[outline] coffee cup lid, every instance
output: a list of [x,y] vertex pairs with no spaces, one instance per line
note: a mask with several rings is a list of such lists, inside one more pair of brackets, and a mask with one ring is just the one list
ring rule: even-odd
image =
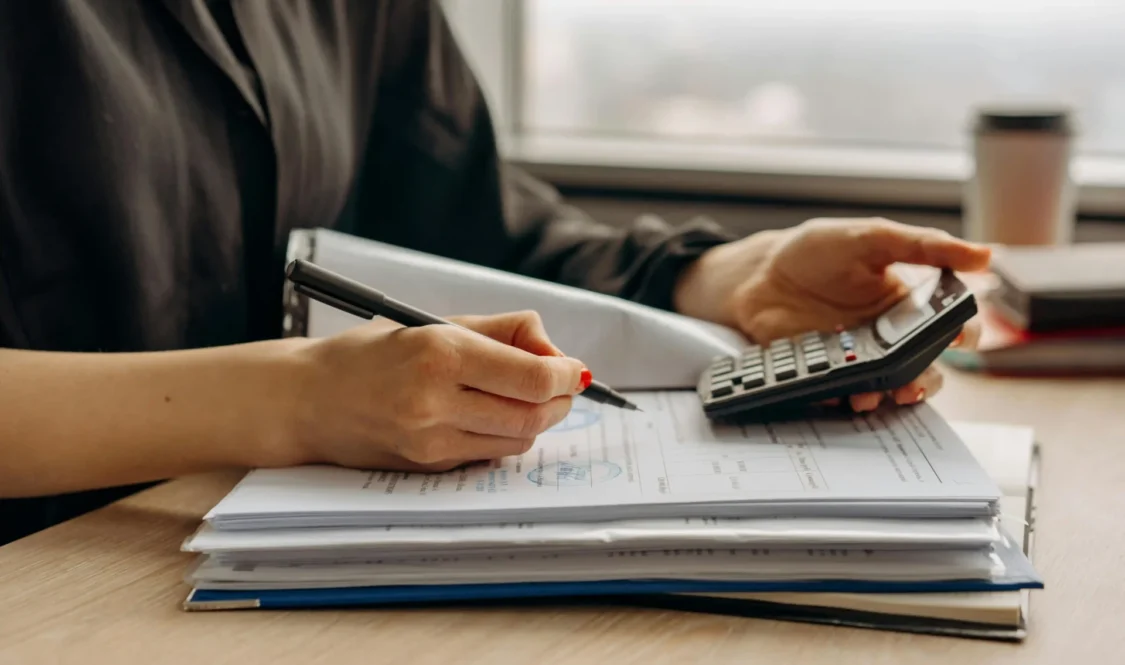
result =
[[1011,107],[988,107],[978,110],[975,128],[976,133],[1016,131],[1062,134],[1071,134],[1075,130],[1068,109],[1059,108],[1029,107],[1013,106]]

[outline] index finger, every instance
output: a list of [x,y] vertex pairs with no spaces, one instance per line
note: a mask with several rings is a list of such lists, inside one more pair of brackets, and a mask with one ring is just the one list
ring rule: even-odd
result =
[[581,361],[563,356],[539,356],[495,340],[469,330],[459,330],[453,337],[460,361],[458,380],[462,385],[496,395],[533,403],[544,403],[556,397],[577,394],[583,387],[584,372],[590,374]]
[[883,267],[898,263],[922,265],[968,272],[974,272],[988,268],[992,251],[987,247],[957,238],[939,229],[894,223],[887,220],[874,221],[861,240],[867,243],[865,255],[870,263]]
[[465,327],[505,344],[519,348],[536,355],[564,355],[550,340],[541,318],[535,311],[525,310],[489,316],[465,316],[457,317],[456,322]]

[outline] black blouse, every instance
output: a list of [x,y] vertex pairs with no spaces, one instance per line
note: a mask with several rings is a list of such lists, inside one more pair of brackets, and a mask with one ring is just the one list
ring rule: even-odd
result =
[[[706,220],[675,228],[648,217],[625,229],[609,229],[567,205],[552,189],[501,162],[482,92],[453,39],[437,0],[146,0],[8,0],[0,3],[0,347],[95,352],[180,349],[245,342],[279,335],[284,248],[290,229],[324,226],[410,248],[605,292],[667,309],[673,282],[684,264],[729,236]],[[0,502],[0,544],[102,504],[132,487],[65,496]]]

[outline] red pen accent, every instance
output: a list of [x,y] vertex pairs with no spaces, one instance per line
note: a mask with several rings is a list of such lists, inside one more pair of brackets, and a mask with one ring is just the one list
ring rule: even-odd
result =
[[589,369],[583,368],[580,375],[580,384],[579,382],[580,391],[587,389],[592,382],[593,378],[592,373]]

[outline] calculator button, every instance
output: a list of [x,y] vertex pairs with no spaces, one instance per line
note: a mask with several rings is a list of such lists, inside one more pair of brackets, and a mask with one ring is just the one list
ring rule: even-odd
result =
[[806,360],[807,368],[809,372],[818,372],[829,369],[830,363],[826,357],[820,356],[813,358],[811,357]]
[[787,365],[775,370],[774,375],[778,381],[784,381],[797,377],[797,372],[796,367],[792,365]]
[[732,394],[734,390],[733,384],[728,381],[720,384],[713,384],[711,387],[711,397],[723,397]]
[[742,377],[741,384],[744,390],[749,390],[763,386],[765,382],[764,374],[760,373],[756,373]]
[[856,354],[850,351],[845,355],[845,359],[848,363],[849,362],[855,361],[857,358]]
[[712,383],[723,383],[721,382],[732,380],[735,376],[732,370],[725,372],[712,375],[711,380]]
[[744,358],[740,366],[747,369],[756,368],[760,368],[763,363],[763,359],[760,357],[753,358],[747,359]]

